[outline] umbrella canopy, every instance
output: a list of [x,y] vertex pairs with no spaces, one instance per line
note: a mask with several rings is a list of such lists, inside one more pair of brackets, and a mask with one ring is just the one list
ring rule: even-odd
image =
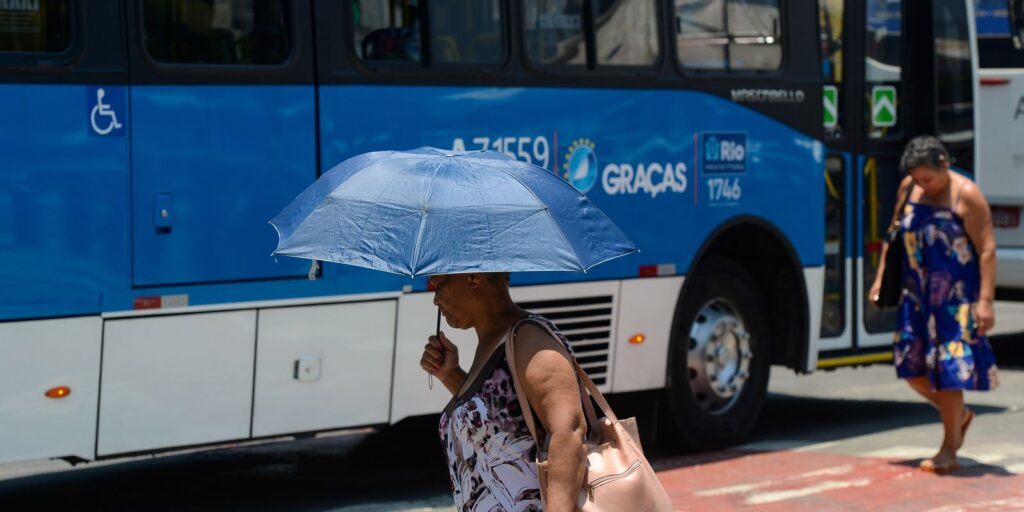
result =
[[614,224],[579,191],[549,171],[493,151],[460,152],[421,148],[409,151],[382,151],[362,154],[338,164],[307,189],[271,221],[280,240],[274,254],[346,264],[410,276],[474,272],[585,271],[598,264],[639,250]]

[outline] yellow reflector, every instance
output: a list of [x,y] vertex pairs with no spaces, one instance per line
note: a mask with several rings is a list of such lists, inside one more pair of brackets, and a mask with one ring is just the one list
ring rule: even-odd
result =
[[66,386],[60,386],[49,389],[45,392],[45,396],[50,398],[57,399],[63,398],[67,396],[71,393],[71,389]]
[[636,345],[641,344],[646,340],[646,336],[644,334],[640,333],[641,334],[636,334],[629,338],[629,343],[632,344]]

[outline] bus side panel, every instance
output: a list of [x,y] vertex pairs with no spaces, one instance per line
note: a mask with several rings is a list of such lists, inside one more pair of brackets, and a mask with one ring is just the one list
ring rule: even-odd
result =
[[[428,387],[428,376],[420,367],[420,360],[429,336],[434,335],[438,308],[433,303],[433,293],[417,293],[402,296],[399,300],[398,316],[391,398],[390,422],[395,423],[406,417],[436,413],[442,410],[453,396],[437,379],[433,379],[433,385]],[[459,350],[460,365],[464,370],[469,368],[476,346],[474,332],[450,328],[442,319],[441,329]]]
[[[1024,70],[1017,68],[980,69],[982,85],[979,89],[978,108],[983,124],[979,130],[978,172],[977,177],[979,185],[992,205],[1018,208],[1017,227],[996,228],[998,270],[997,286],[1024,288],[1024,223],[1020,223],[1020,208],[1024,207],[1024,149],[1021,145],[1021,134],[1024,130]],[[998,208],[994,213],[1000,215]]]
[[[803,372],[813,372],[817,367],[818,354],[821,342],[821,324],[823,303],[819,300],[814,300],[824,294],[825,269],[821,267],[809,267],[804,269],[804,277],[809,309],[808,343],[807,350],[804,354],[804,363],[802,368]],[[798,372],[801,368],[795,368]]]
[[699,248],[717,227],[737,216],[755,216],[788,236],[803,266],[823,265],[824,219],[806,213],[824,210],[821,183],[824,168],[824,147],[820,143],[776,121],[730,101],[707,94],[685,91],[645,90],[350,86],[321,86],[322,161],[327,165],[362,152],[428,146],[468,150],[491,149],[543,166],[575,184],[641,248],[641,254],[601,264],[583,276],[570,273],[533,273],[516,277],[520,284],[637,277],[640,265],[661,265],[680,273],[689,268]]
[[[614,280],[605,281],[535,286],[513,287],[511,293],[513,300],[530,311],[548,317],[568,339],[580,364],[602,392],[611,392],[615,386],[612,376],[616,373],[616,351],[644,350],[636,346],[624,347],[616,345],[615,334],[618,330],[620,283]],[[438,309],[433,304],[433,293],[412,293],[399,298],[398,330],[396,340],[392,397],[391,422],[397,422],[406,417],[440,412],[453,396],[436,379],[432,389],[428,388],[427,378],[419,364],[428,337],[434,333]],[[476,334],[471,330],[454,329],[442,321],[441,330],[459,348],[460,365],[467,370],[477,346]]]
[[[397,300],[360,303],[263,309],[259,310],[255,394],[253,417],[253,438],[388,422]],[[417,366],[404,371],[417,372]]]
[[[128,288],[128,175],[129,147],[126,87],[114,85],[0,85],[0,97],[8,98],[0,124],[0,308],[0,320],[99,313],[102,291]],[[112,129],[106,116],[96,116],[99,132],[93,128],[92,118],[100,89],[105,111],[113,112],[121,126]]]
[[100,456],[210,443],[248,438],[250,434],[255,348],[256,313],[253,309],[228,312],[106,320],[104,328],[103,368],[97,451]]
[[[667,358],[672,337],[672,325],[683,282],[681,277],[656,278],[625,280],[621,282],[620,305],[618,316],[614,383],[613,392],[623,392],[662,388],[666,386]],[[639,343],[633,338],[638,335],[643,335],[643,341]]]
[[133,117],[134,121],[132,167],[134,285],[141,286],[244,280],[306,275],[308,262],[269,256],[276,246],[277,235],[267,222],[316,179],[314,97],[313,86],[132,86]]
[[[88,459],[94,458],[102,322],[99,316],[81,318],[0,323],[0,434],[0,463],[32,459],[72,456]],[[70,392],[61,398],[47,398],[46,391],[66,385]]]

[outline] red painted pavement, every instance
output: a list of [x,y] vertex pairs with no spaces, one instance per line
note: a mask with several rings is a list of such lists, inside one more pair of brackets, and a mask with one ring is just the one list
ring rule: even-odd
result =
[[978,464],[964,467],[948,475],[938,476],[917,469],[918,460],[894,460],[819,453],[786,451],[768,452],[733,451],[690,456],[657,463],[658,468],[668,465],[676,467],[659,470],[659,476],[680,511],[732,510],[785,511],[926,511],[943,512],[993,510],[1024,510],[1024,476],[1015,475],[998,466]]

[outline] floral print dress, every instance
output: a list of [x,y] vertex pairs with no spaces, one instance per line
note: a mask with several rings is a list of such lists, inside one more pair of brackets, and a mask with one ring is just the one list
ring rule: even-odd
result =
[[902,268],[903,294],[898,312],[899,328],[895,335],[894,360],[899,378],[928,376],[933,390],[991,390],[998,384],[994,355],[987,339],[977,333],[973,304],[978,301],[980,289],[980,269],[976,251],[964,228],[963,222],[953,208],[908,202],[899,222],[906,250]]
[[[439,432],[446,455],[456,509],[465,512],[514,512],[543,511],[543,506],[535,462],[535,443],[525,423],[507,362],[504,342],[497,347],[476,378],[461,396],[454,397],[441,415]],[[543,323],[555,332],[569,354],[573,353],[569,342],[548,320],[536,315],[531,315],[517,324],[530,320]]]

